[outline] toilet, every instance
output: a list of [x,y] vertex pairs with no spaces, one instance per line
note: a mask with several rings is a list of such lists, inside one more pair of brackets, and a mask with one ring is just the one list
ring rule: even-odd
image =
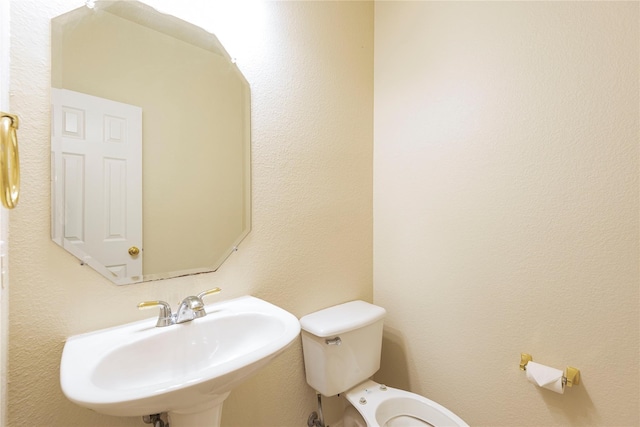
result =
[[384,308],[362,301],[352,301],[312,313],[301,318],[302,340],[306,377],[307,383],[319,393],[327,397],[343,394],[350,404],[345,410],[342,421],[344,427],[374,427],[469,426],[462,419],[441,405],[417,394],[376,383],[369,378],[379,369],[382,343],[383,319],[386,313]]

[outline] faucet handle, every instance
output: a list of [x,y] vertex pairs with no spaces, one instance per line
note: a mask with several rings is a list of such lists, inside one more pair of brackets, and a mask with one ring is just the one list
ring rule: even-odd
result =
[[218,287],[211,289],[202,292],[197,295],[198,298],[202,300],[203,297],[210,295],[216,294],[222,291],[222,289]]
[[149,301],[141,302],[137,305],[138,309],[144,309],[156,307],[160,308],[159,316],[156,325],[158,327],[168,326],[174,324],[174,320],[171,312],[171,308],[169,304],[164,301],[157,300],[155,301]]
[[207,314],[204,308],[204,304],[202,300],[205,296],[212,295],[221,292],[221,288],[216,287],[216,288],[211,289],[204,291],[200,293],[196,296],[198,302],[201,304],[198,310],[194,310],[194,318],[198,318],[203,317]]

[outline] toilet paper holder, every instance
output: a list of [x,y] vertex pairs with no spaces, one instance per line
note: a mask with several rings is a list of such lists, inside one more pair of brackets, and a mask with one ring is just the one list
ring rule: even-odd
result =
[[[570,387],[580,384],[580,369],[573,367],[569,366],[565,369],[562,381],[563,385]],[[525,353],[521,353],[520,370],[526,370],[526,366],[528,362],[533,361],[533,357],[529,354]]]

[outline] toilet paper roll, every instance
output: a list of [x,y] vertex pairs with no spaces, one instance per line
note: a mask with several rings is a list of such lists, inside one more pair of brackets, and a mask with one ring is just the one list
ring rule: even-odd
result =
[[526,366],[526,378],[532,383],[540,387],[562,394],[564,393],[563,378],[563,372],[564,371],[530,361]]

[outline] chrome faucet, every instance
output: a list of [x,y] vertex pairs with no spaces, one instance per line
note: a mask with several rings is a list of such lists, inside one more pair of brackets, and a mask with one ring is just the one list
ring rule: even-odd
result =
[[181,302],[176,313],[172,314],[170,305],[167,302],[158,300],[154,301],[146,301],[138,304],[138,309],[143,309],[155,307],[160,307],[160,312],[156,326],[161,327],[188,322],[198,318],[206,316],[206,312],[204,308],[204,304],[202,299],[206,296],[218,293],[221,291],[220,287],[200,292],[197,296],[188,296]]

